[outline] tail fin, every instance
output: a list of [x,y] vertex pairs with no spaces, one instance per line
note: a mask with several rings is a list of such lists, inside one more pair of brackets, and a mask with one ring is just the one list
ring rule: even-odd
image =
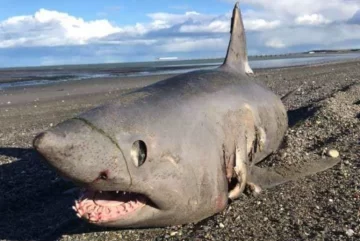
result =
[[231,21],[231,34],[230,41],[227,52],[227,55],[223,64],[224,67],[230,67],[234,70],[249,74],[253,74],[253,72],[249,65],[246,47],[246,38],[244,26],[240,10],[239,11],[238,3],[236,3],[233,11],[233,15]]
[[289,167],[283,167],[271,169],[269,168],[261,168],[254,166],[251,171],[249,177],[250,175],[250,182],[263,188],[269,188],[294,180],[310,175],[320,172],[324,171],[336,165],[340,160],[340,158],[324,158],[313,162]]

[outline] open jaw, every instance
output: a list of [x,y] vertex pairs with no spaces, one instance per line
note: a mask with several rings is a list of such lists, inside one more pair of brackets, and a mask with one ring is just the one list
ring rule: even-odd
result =
[[104,223],[115,221],[121,219],[126,219],[130,214],[134,214],[137,212],[149,203],[148,198],[144,195],[136,193],[125,192],[121,191],[96,191],[84,190],[79,199],[75,201],[75,205],[73,208],[77,214],[78,217],[86,219],[90,222],[99,224]]

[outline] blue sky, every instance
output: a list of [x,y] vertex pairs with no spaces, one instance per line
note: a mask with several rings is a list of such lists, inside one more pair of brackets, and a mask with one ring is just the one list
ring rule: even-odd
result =
[[4,19],[15,16],[22,15],[30,15],[42,8],[68,13],[73,16],[80,16],[86,20],[98,19],[100,17],[104,17],[121,25],[124,24],[133,24],[137,22],[144,22],[148,20],[147,13],[156,12],[160,12],[182,13],[189,10],[211,14],[219,14],[227,11],[232,7],[232,3],[224,1],[213,0],[205,1],[199,1],[187,0],[179,1],[159,0],[155,1],[151,0],[124,0],[120,1],[110,0],[93,1],[77,0],[63,0],[59,1],[31,0],[32,1],[24,0],[0,0],[1,8],[0,19]]
[[[110,0],[95,1],[73,0],[52,1],[36,0],[0,0],[0,67],[93,63],[139,61],[153,61],[156,57],[169,56],[177,56],[181,58],[200,58],[223,57],[228,43],[230,18],[234,0],[174,0],[124,0],[120,1]],[[250,54],[268,54],[304,51],[316,48],[360,48],[360,0],[286,0],[241,0],[241,8],[243,13]]]

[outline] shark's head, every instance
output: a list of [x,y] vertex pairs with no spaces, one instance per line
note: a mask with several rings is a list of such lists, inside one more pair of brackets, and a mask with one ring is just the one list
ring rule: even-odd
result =
[[[155,125],[156,130],[152,132],[121,132],[115,135],[103,131],[84,119],[72,119],[62,123],[48,131],[40,134],[34,139],[34,147],[46,160],[53,167],[64,177],[79,185],[83,191],[73,207],[78,216],[100,226],[119,227],[152,227],[174,225],[198,221],[214,214],[224,209],[227,204],[227,181],[225,177],[223,164],[218,160],[210,160],[215,156],[219,158],[219,150],[209,148],[214,145],[204,128],[196,133],[192,128],[179,132],[176,121],[168,128]],[[210,139],[208,143],[203,142],[204,138]],[[205,153],[203,144],[209,150]]]

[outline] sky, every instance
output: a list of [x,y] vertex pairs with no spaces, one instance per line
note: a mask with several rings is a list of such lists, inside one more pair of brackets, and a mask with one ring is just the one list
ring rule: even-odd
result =
[[[39,0],[0,0],[0,67],[104,63],[143,61],[153,61],[157,58],[174,56],[184,59],[191,59],[224,57],[228,45],[231,14],[235,1],[229,0],[105,0],[98,1],[80,0],[63,0],[59,1]],[[316,49],[339,49],[360,48],[360,0],[241,0],[240,4],[247,34],[248,55],[278,54],[305,51]]]

